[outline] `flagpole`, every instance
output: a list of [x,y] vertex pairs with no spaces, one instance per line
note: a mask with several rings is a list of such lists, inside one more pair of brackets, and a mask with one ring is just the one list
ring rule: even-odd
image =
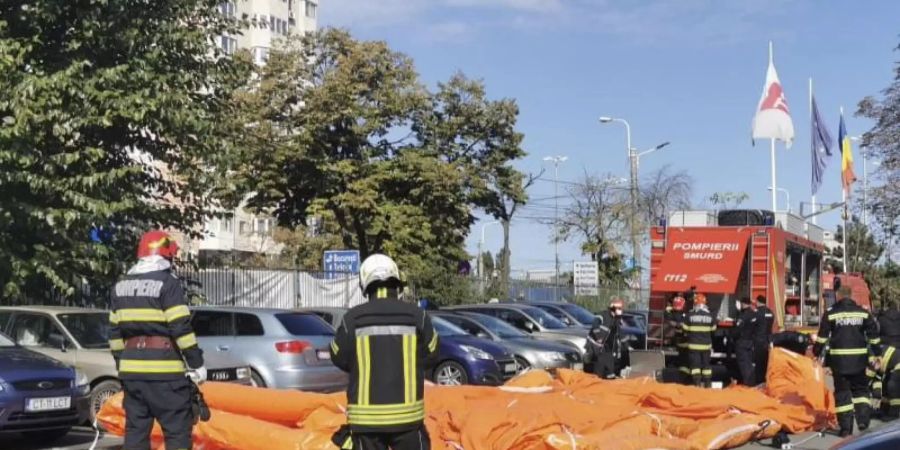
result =
[[[772,202],[772,209],[773,213],[777,213],[777,196],[776,173],[776,161],[775,138],[770,138],[770,150],[771,170]],[[772,66],[773,62],[773,42],[769,40],[769,65]]]
[[[848,254],[847,239],[848,232],[847,227],[847,222],[849,210],[848,207],[848,199],[849,195],[847,186],[843,181],[844,174],[843,171],[843,142],[839,142],[839,146],[841,150],[842,162],[841,178],[842,182],[842,189],[843,211],[842,218],[843,222],[842,243],[843,247],[842,258],[843,268],[845,273],[849,273],[847,254]],[[840,106],[840,114],[842,121],[844,112],[843,106]]]
[[[810,122],[812,125],[813,121],[813,80],[811,76],[809,79],[809,100]],[[817,209],[816,200],[816,196],[814,192],[811,197],[812,214],[812,222],[814,225],[817,224],[817,217],[815,214]],[[816,164],[816,161],[812,161],[813,164]],[[811,135],[811,139],[813,138]]]

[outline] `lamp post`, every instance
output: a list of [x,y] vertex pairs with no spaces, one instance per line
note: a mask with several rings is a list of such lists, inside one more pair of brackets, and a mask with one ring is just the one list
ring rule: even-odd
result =
[[554,227],[553,231],[554,235],[555,265],[554,294],[554,298],[557,302],[559,299],[558,290],[560,265],[559,258],[559,250],[558,245],[559,241],[558,230],[558,224],[559,200],[558,191],[559,177],[558,172],[559,164],[569,159],[565,156],[557,155],[543,158],[544,161],[551,162],[554,164],[554,196],[555,200],[554,215]]
[[638,179],[639,161],[640,157],[664,148],[670,144],[668,141],[642,152],[638,152],[632,146],[631,131],[630,124],[624,119],[605,116],[600,116],[599,121],[604,124],[615,122],[622,123],[626,129],[626,148],[630,166],[630,201],[631,205],[630,220],[630,229],[632,249],[632,266],[636,269],[636,286],[640,289],[640,274],[639,267],[641,260],[641,252],[639,235],[638,216]]

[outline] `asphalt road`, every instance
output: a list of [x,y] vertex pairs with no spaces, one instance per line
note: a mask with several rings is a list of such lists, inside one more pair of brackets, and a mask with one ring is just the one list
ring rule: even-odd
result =
[[[7,450],[44,450],[48,449],[71,450],[89,450],[94,442],[95,436],[95,432],[91,428],[85,427],[75,427],[71,432],[61,439],[55,442],[50,446],[40,446],[29,442],[20,435],[16,433],[0,433],[0,449]],[[122,440],[115,436],[111,436],[101,435],[95,448],[97,450],[119,449],[122,444]]]

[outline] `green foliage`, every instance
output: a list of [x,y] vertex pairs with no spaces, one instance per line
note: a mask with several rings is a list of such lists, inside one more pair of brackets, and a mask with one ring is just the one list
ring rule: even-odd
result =
[[750,198],[749,194],[745,192],[715,192],[707,199],[715,206],[724,209],[729,209],[737,207]]
[[[840,272],[862,273],[868,274],[874,271],[879,260],[884,252],[884,247],[877,242],[867,226],[859,222],[848,222],[847,233],[847,255],[848,269],[844,270],[842,259],[844,254],[843,244],[834,249],[827,261],[830,264]],[[842,226],[838,225],[835,235],[835,240],[839,243],[843,243],[844,230]]]
[[250,208],[273,210],[281,226],[293,228],[313,217],[334,227],[328,231],[339,239],[343,247],[359,249],[363,257],[381,251],[396,258],[419,292],[437,292],[444,273],[453,274],[459,261],[469,259],[463,247],[476,208],[492,210],[503,195],[517,196],[515,180],[523,178],[508,163],[524,154],[519,147],[522,136],[514,131],[517,109],[511,100],[487,101],[482,83],[456,75],[432,93],[421,84],[409,57],[391,50],[385,43],[357,41],[344,31],[328,30],[290,41],[270,52],[267,65],[260,68],[252,84],[239,94],[244,121],[255,125],[247,129],[245,151],[236,170],[239,187],[234,198],[247,198]]
[[[244,75],[239,64],[212,51],[210,44],[219,34],[236,29],[237,23],[218,14],[218,0],[89,1],[81,0],[40,2],[12,0],[0,6],[0,140],[0,286],[0,297],[46,296],[52,288],[69,295],[83,278],[101,285],[122,270],[120,262],[132,259],[135,234],[150,227],[166,227],[192,233],[208,212],[212,197],[222,178],[212,169],[229,156],[230,112],[229,92]],[[113,245],[90,244],[88,234],[93,226],[116,226]]]

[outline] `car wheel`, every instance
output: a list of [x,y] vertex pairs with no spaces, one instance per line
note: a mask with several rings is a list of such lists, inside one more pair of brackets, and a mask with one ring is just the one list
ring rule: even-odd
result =
[[523,357],[519,356],[515,356],[515,361],[517,366],[516,373],[520,374],[531,369],[531,364]]
[[440,364],[435,370],[435,376],[434,376],[436,384],[448,386],[459,385],[464,385],[469,383],[469,377],[464,367],[460,364],[453,361],[447,361]]
[[265,388],[266,384],[262,377],[254,370],[251,370],[251,386],[256,387]]
[[22,432],[22,435],[31,443],[42,445],[49,444],[58,440],[67,435],[72,427],[67,427],[65,428],[35,431]]
[[90,394],[90,419],[91,423],[94,423],[99,412],[105,401],[115,394],[121,391],[122,387],[120,382],[113,380],[105,380],[93,387]]

